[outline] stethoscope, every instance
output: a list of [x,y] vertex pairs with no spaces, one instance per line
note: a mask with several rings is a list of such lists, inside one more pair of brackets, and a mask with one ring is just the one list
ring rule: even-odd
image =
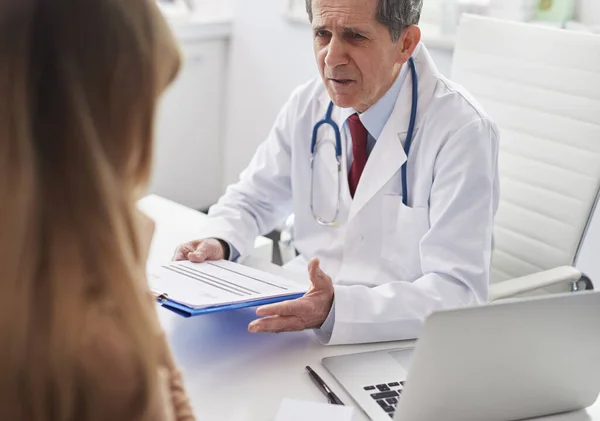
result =
[[[330,101],[325,118],[317,123],[314,127],[312,135],[311,150],[311,178],[310,203],[312,215],[318,224],[324,226],[336,226],[340,208],[341,198],[342,162],[342,150],[341,133],[338,125],[332,118],[332,113],[334,104]],[[337,192],[337,200],[335,212],[333,219],[327,220],[317,214],[314,207],[314,163],[317,151],[318,135],[319,129],[325,125],[329,125],[334,130],[335,138],[335,151],[336,155],[338,179]],[[405,153],[407,157],[407,161],[402,165],[401,170],[403,195],[402,200],[404,205],[407,206],[408,198],[407,175],[406,176],[408,157],[411,145],[413,139],[418,101],[418,82],[416,68],[412,56],[408,61],[410,67],[412,79],[412,102],[410,120],[406,141],[404,145]]]

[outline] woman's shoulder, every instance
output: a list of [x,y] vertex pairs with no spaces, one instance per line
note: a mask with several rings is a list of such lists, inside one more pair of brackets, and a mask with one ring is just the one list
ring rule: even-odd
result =
[[[93,390],[88,399],[90,406],[105,413],[98,419],[123,419],[134,410],[136,405],[142,404],[143,388],[139,376],[141,368],[135,357],[131,341],[121,327],[115,307],[108,302],[90,305],[84,317],[80,357],[80,369],[87,385]],[[157,390],[150,392],[143,420],[172,420],[169,415],[170,409],[164,406],[165,402],[162,396],[165,380],[164,376],[159,372]]]

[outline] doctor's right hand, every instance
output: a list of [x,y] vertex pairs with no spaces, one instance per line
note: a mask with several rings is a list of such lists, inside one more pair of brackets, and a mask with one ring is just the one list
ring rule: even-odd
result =
[[176,250],[173,259],[175,261],[188,260],[195,263],[201,263],[207,261],[211,261],[225,259],[228,252],[226,243],[218,239],[210,238],[211,239],[196,240],[180,245]]

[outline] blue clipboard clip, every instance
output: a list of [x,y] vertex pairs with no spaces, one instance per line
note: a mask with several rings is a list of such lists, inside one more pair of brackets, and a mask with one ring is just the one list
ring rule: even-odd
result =
[[207,314],[236,310],[245,308],[254,307],[295,299],[303,297],[304,293],[298,294],[294,294],[276,297],[261,299],[239,303],[206,307],[198,309],[190,307],[170,299],[166,293],[158,293],[154,292],[155,299],[162,307],[186,318]]

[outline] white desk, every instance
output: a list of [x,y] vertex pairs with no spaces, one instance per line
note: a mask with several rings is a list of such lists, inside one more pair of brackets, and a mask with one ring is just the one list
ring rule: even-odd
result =
[[[346,405],[354,405],[351,400],[320,364],[321,358],[333,355],[405,346],[409,343],[396,343],[330,347],[321,346],[312,332],[260,335],[247,334],[247,324],[255,318],[253,309],[248,309],[186,319],[160,308],[159,315],[181,369],[195,413],[199,421],[272,421],[282,399],[288,397],[319,402],[327,402],[325,398],[310,380],[304,369],[305,365],[311,365],[334,390]],[[174,246],[201,233],[202,225],[206,223],[206,218],[197,213],[157,198],[146,198],[140,207],[156,220],[157,228],[150,255],[154,262],[168,261],[172,256]],[[600,421],[600,400],[594,407],[586,411],[543,419],[557,421]],[[283,270],[253,256],[245,264],[263,269]],[[368,420],[361,412],[357,411],[356,421]]]

